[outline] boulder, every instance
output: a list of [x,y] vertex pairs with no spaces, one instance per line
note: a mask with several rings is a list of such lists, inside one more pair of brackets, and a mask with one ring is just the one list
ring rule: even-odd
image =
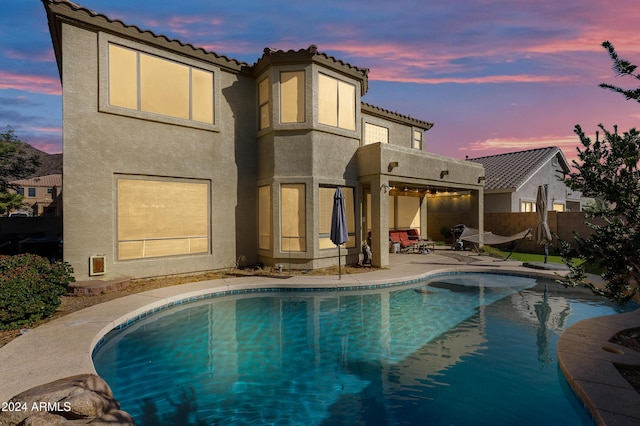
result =
[[33,388],[13,397],[6,405],[0,415],[0,426],[18,425],[18,424],[35,426],[44,425],[67,425],[84,424],[135,425],[134,420],[129,414],[121,410],[110,389],[106,382],[97,375],[85,374],[62,379]]

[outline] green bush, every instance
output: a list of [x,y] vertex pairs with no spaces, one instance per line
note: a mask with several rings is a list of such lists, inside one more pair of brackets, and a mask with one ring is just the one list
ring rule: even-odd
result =
[[66,262],[51,263],[45,258],[30,254],[22,254],[14,256],[0,256],[0,330],[15,328],[26,325],[47,317],[54,313],[61,303],[60,297],[65,294],[67,285],[74,281],[72,267]]

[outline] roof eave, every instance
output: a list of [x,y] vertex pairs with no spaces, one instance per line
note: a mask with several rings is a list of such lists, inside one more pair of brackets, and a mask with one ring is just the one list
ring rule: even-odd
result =
[[252,73],[252,68],[246,63],[217,54],[189,44],[185,44],[178,40],[169,38],[163,35],[158,35],[151,31],[141,29],[134,25],[128,25],[119,20],[113,20],[102,14],[96,13],[71,2],[63,0],[42,0],[47,13],[51,33],[59,69],[61,74],[61,31],[62,23],[66,22],[72,25],[85,27],[94,31],[102,31],[135,40],[142,43],[199,59],[233,71]]
[[362,112],[385,119],[393,121],[402,124],[408,124],[428,130],[433,127],[434,123],[429,122],[418,119],[408,116],[397,113],[363,102],[362,101],[361,106]]

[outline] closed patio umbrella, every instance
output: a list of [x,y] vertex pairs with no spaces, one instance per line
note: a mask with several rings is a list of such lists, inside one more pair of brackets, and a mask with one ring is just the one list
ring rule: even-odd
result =
[[334,196],[334,201],[332,213],[332,217],[330,237],[331,241],[338,246],[338,259],[339,279],[341,279],[340,260],[340,245],[348,241],[348,233],[346,219],[345,199],[341,187],[337,187]]
[[547,263],[548,251],[548,244],[552,237],[548,224],[547,199],[547,185],[540,185],[538,188],[536,203],[537,224],[535,232],[535,236],[538,243],[544,245],[544,263]]

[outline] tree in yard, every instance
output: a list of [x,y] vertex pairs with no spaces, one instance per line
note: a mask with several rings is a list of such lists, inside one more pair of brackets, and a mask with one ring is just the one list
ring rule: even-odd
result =
[[18,139],[13,129],[8,125],[4,130],[0,130],[0,193],[6,193],[9,186],[8,181],[12,179],[19,179],[27,177],[35,172],[39,164],[38,158],[34,156],[30,156],[23,150],[22,146],[23,142]]
[[0,215],[14,211],[19,209],[25,205],[23,196],[19,194],[15,193],[0,193]]
[[[640,80],[640,73],[636,73],[637,66],[624,59],[619,58],[613,45],[609,41],[605,41],[602,45],[608,51],[613,63],[613,71],[619,76],[629,76],[635,78],[636,80]],[[627,100],[634,100],[640,103],[640,87],[633,89],[625,89],[605,83],[601,83],[599,86],[621,94],[625,96]]]
[[[586,208],[587,224],[593,232],[590,236],[574,235],[575,243],[573,249],[568,242],[563,242],[562,255],[570,270],[569,274],[559,281],[568,286],[585,284],[596,293],[622,303],[628,301],[637,292],[640,281],[640,134],[635,128],[620,134],[616,126],[611,133],[601,124],[602,137],[597,132],[595,141],[585,135],[581,127],[576,125],[575,132],[579,136],[582,148],[577,147],[579,162],[573,160],[574,172],[568,174],[564,181],[571,190],[581,191],[584,196],[595,198],[598,202],[594,205]],[[605,41],[602,46],[607,49],[614,64],[613,69],[619,76],[630,76],[640,80],[640,75],[634,72],[637,67],[626,60],[620,59],[611,43]],[[602,83],[601,87],[623,94],[629,100],[640,101],[640,88],[628,90]],[[604,288],[586,283],[586,267],[595,267],[605,282]],[[581,259],[584,263],[574,262],[574,258]]]

